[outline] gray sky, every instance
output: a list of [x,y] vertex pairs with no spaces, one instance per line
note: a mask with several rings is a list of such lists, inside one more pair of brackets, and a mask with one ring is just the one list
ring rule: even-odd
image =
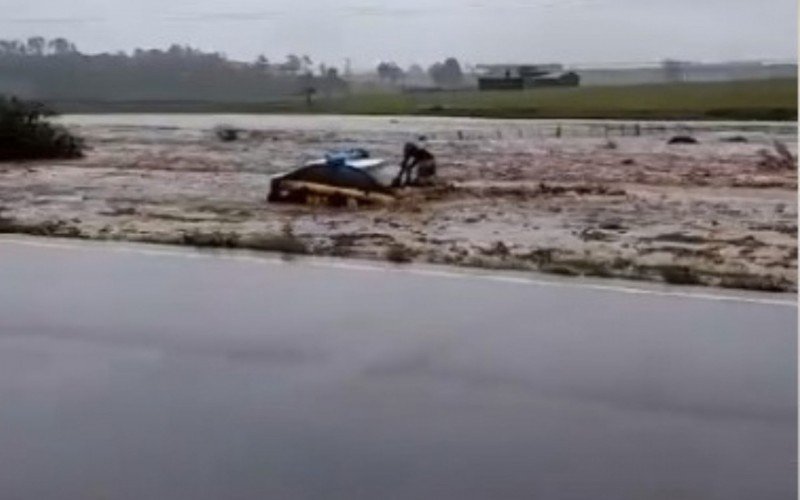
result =
[[22,38],[37,34],[48,37],[65,36],[87,52],[130,50],[135,47],[163,47],[176,42],[225,53],[234,58],[249,60],[262,52],[275,61],[290,52],[310,54],[314,60],[339,65],[349,56],[356,67],[372,67],[381,59],[394,60],[404,65],[414,62],[427,63],[452,55],[466,62],[558,62],[583,64],[654,61],[667,57],[709,61],[741,59],[793,59],[797,57],[797,1],[793,0],[410,0],[404,2],[381,0],[0,0],[0,38]]

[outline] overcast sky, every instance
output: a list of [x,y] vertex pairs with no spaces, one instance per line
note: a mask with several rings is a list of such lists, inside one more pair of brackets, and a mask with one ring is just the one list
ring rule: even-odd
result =
[[404,65],[414,62],[427,63],[452,55],[466,62],[557,62],[586,65],[601,63],[657,61],[666,57],[710,61],[742,59],[794,59],[797,55],[797,0],[405,0],[145,0],[0,0],[0,38],[24,38],[33,35],[69,37],[84,52],[116,51],[167,46],[174,42],[226,53],[233,58],[250,60],[262,52],[274,61],[291,52],[311,55],[314,60],[339,65],[349,56],[355,67],[372,67],[379,59],[394,60]]

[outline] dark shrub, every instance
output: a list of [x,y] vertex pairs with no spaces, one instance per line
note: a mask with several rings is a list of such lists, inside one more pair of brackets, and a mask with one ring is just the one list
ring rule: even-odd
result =
[[386,259],[391,262],[400,264],[403,263],[409,263],[413,261],[415,252],[408,247],[400,243],[394,243],[386,249]]
[[0,161],[38,159],[71,158],[77,158],[82,156],[82,140],[71,135],[66,129],[47,122],[46,117],[54,114],[40,103],[23,101],[13,97],[0,96]]

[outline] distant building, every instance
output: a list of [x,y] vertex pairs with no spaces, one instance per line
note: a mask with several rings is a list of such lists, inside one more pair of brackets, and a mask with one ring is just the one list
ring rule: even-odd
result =
[[580,76],[573,72],[563,72],[563,66],[556,64],[534,65],[477,65],[479,90],[521,90],[529,88],[563,86],[580,86]]
[[577,73],[569,71],[571,72],[553,73],[530,79],[527,83],[526,87],[576,87],[580,85],[580,77]]
[[517,77],[511,77],[510,75],[503,77],[478,77],[478,88],[483,91],[488,90],[523,90],[525,86],[523,78]]

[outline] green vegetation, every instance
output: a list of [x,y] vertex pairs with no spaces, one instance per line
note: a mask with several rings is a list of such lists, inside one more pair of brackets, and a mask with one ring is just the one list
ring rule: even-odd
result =
[[82,156],[82,142],[68,133],[65,129],[52,125],[45,120],[45,116],[52,114],[39,103],[22,101],[13,97],[8,99],[0,95],[0,161],[61,158],[74,158]]
[[767,80],[718,83],[664,84],[621,87],[589,87],[536,89],[519,92],[502,91],[488,92],[458,92],[414,94],[359,95],[318,105],[321,111],[366,114],[411,114],[500,117],[505,118],[550,118],[725,119],[797,119],[797,80]]
[[797,120],[797,79],[777,79],[710,83],[654,84],[649,85],[534,89],[526,91],[497,91],[493,92],[461,91],[416,93],[385,92],[316,99],[309,108],[304,98],[289,98],[278,101],[241,103],[160,101],[134,102],[57,103],[64,112],[168,112],[321,113],[383,115],[472,116],[476,117],[515,118],[680,119],[737,120]]

